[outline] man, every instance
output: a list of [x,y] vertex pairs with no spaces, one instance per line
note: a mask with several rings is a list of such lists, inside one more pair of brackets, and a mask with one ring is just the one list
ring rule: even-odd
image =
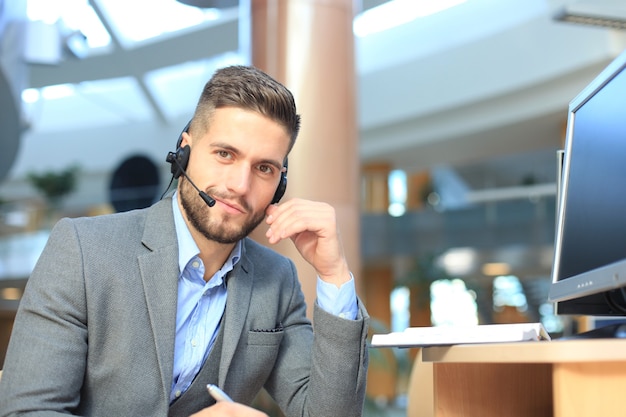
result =
[[[55,227],[30,278],[16,318],[0,386],[0,416],[12,415],[157,416],[254,416],[263,414],[247,406],[264,387],[288,416],[350,417],[362,415],[367,365],[367,313],[355,294],[354,283],[342,250],[334,209],[325,203],[294,199],[278,204],[286,185],[287,156],[297,138],[300,122],[291,93],[274,79],[251,67],[236,66],[219,70],[205,86],[190,124],[181,135],[176,151],[168,155],[174,177],[180,177],[176,192],[147,209],[99,217],[61,220]],[[318,297],[314,310],[315,333],[305,315],[306,307],[293,262],[245,237],[264,219],[269,226],[266,236],[270,245],[289,238],[318,274]],[[235,401],[215,403],[205,389],[208,383],[217,384]]]

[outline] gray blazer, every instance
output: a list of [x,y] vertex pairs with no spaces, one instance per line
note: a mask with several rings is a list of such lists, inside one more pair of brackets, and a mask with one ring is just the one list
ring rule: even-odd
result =
[[[62,414],[110,417],[167,416],[172,382],[177,298],[178,250],[170,197],[146,209],[105,216],[62,220],[56,225],[28,283],[18,311],[0,383],[0,416],[23,415],[52,416]],[[223,323],[223,345],[217,383],[236,401],[249,404],[263,386],[289,416],[349,417],[362,415],[367,364],[366,340],[368,316],[360,301],[358,318],[354,321],[341,319],[314,306],[315,334],[305,314],[306,306],[293,263],[286,258],[246,238],[241,260],[227,278],[228,298]],[[200,407],[207,399],[196,399]]]

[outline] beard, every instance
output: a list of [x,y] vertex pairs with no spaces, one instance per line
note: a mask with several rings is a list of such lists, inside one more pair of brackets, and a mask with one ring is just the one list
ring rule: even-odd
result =
[[[199,196],[197,191],[192,187],[185,178],[181,178],[180,196],[181,204],[192,226],[207,239],[213,241],[223,244],[231,244],[235,243],[249,235],[261,222],[265,216],[265,210],[254,213],[244,199],[238,199],[238,203],[245,209],[247,213],[253,213],[246,218],[243,224],[237,224],[231,221],[233,216],[225,215],[221,218],[217,217]],[[228,196],[207,191],[207,194],[212,195],[225,199],[229,199]]]

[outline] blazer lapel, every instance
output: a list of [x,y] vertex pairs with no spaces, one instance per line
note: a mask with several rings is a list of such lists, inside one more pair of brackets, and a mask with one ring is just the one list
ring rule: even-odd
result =
[[151,327],[155,343],[157,358],[163,384],[162,388],[166,399],[169,398],[173,371],[177,301],[177,290],[179,270],[178,265],[178,248],[174,223],[171,207],[171,198],[166,198],[148,210],[142,243],[151,251],[138,258]]
[[[178,247],[171,205],[171,198],[167,198],[149,208],[142,243],[151,251],[138,259],[140,267],[152,333],[154,337],[159,368],[161,373],[164,395],[169,399],[173,370],[178,282]],[[219,369],[219,385],[223,386],[246,322],[253,284],[253,266],[245,254],[245,240],[241,259],[227,277],[227,287],[228,295],[223,324],[223,344]]]
[[245,255],[245,240],[242,255],[242,259],[228,275],[227,282],[227,289],[228,293],[223,325],[224,338],[219,371],[219,382],[220,386],[224,386],[227,374],[246,322],[252,292],[253,282],[253,267]]

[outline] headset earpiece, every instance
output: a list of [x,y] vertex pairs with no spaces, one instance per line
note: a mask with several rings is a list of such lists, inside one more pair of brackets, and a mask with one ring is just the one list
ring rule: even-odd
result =
[[166,161],[171,164],[171,172],[174,179],[178,179],[183,173],[186,169],[188,164],[190,153],[190,149],[189,145],[185,145],[187,146],[177,148],[176,152],[169,152],[167,156]]
[[286,158],[283,166],[284,169],[281,173],[281,175],[277,189],[273,197],[271,204],[277,204],[284,195],[286,191],[287,185],[288,160]]
[[176,144],[176,152],[168,152],[166,159],[166,163],[167,162],[171,164],[171,172],[174,179],[178,179],[183,173],[187,168],[190,152],[190,148],[188,145],[181,147],[183,139],[183,133],[188,132],[191,121],[189,121],[184,128],[180,134]]

